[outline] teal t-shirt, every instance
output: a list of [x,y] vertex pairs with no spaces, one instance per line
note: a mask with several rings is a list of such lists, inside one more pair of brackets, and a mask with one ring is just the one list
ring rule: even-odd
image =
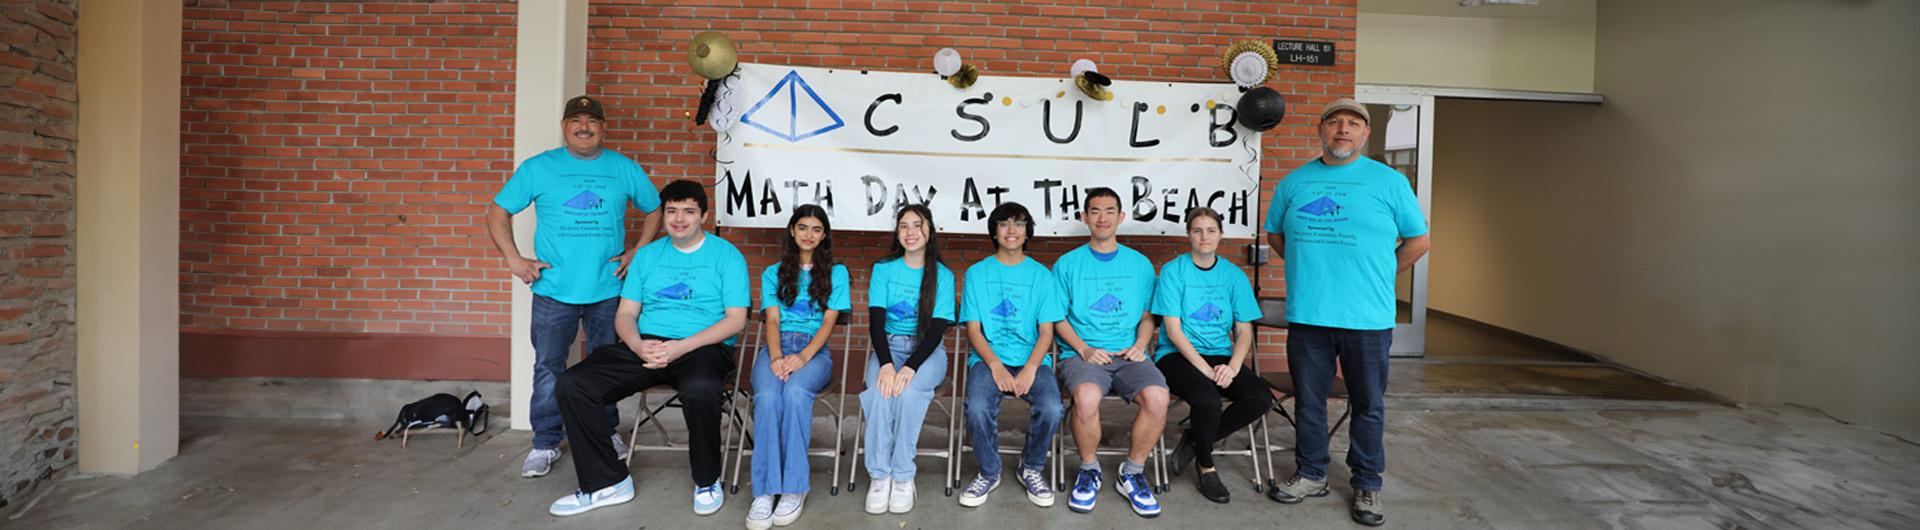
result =
[[[1066,314],[1065,297],[1051,271],[1030,256],[1014,266],[1004,265],[992,255],[967,268],[960,308],[960,322],[980,322],[982,334],[1002,364],[1012,367],[1024,366],[1039,339],[1038,326],[1043,323],[1050,324],[1064,319]],[[967,361],[969,367],[982,360],[976,350]],[[1043,356],[1043,365],[1051,365],[1051,359]]]
[[1381,330],[1394,328],[1396,311],[1395,283],[1398,240],[1428,234],[1427,220],[1406,176],[1383,164],[1364,157],[1340,166],[1327,166],[1317,159],[1291,172],[1277,184],[1268,208],[1265,231],[1284,235],[1284,268],[1288,298],[1285,315],[1290,323],[1359,330]]
[[[1085,244],[1062,255],[1055,263],[1053,271],[1066,295],[1068,308],[1066,320],[1081,339],[1091,347],[1116,352],[1131,346],[1135,339],[1135,330],[1153,298],[1155,279],[1154,265],[1144,255],[1124,245],[1118,245],[1116,252],[1104,261]],[[1061,360],[1079,355],[1070,344],[1060,341]]]
[[611,260],[624,251],[625,217],[629,203],[642,212],[651,213],[661,205],[658,194],[643,168],[625,156],[606,148],[593,160],[579,160],[562,148],[555,148],[523,161],[492,201],[507,212],[516,214],[533,204],[538,214],[534,242],[534,258],[552,265],[530,287],[534,293],[573,305],[599,302],[620,295],[622,286],[615,274],[619,263]]
[[[1236,323],[1256,321],[1262,313],[1246,273],[1224,257],[1217,256],[1212,268],[1202,270],[1194,263],[1191,254],[1182,254],[1163,266],[1158,277],[1152,308],[1152,314],[1180,319],[1181,329],[1197,353],[1210,356],[1232,356],[1233,332]],[[1154,361],[1177,351],[1164,324],[1160,327]]]
[[[868,289],[869,307],[877,307],[886,309],[887,317],[884,329],[889,335],[915,335],[918,323],[918,309],[920,288],[923,269],[909,268],[901,258],[876,263],[870,275]],[[955,320],[954,287],[954,278],[950,270],[943,265],[937,265],[937,292],[934,297],[934,319]]]
[[[750,304],[750,288],[745,259],[735,245],[708,232],[697,249],[687,253],[673,246],[670,238],[660,238],[643,247],[635,256],[620,297],[642,303],[642,312],[637,321],[640,334],[675,339],[687,338],[719,322],[728,308],[747,308]],[[737,339],[730,337],[722,342],[731,346]]]
[[[782,305],[778,295],[778,271],[781,263],[776,262],[766,268],[761,276],[761,310],[772,307],[780,307],[780,332],[798,332],[811,335],[818,332],[823,320],[824,313],[810,296],[811,275],[809,270],[802,270],[797,276],[797,286],[794,304]],[[826,305],[827,309],[842,312],[841,319],[848,318],[843,314],[850,310],[849,272],[844,265],[835,264],[830,272],[831,287]]]

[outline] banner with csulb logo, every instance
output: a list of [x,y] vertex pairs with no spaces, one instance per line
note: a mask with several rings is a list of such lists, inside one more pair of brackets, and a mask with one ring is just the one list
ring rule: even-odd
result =
[[1259,133],[1236,124],[1232,104],[1240,94],[1232,84],[1114,81],[1112,101],[1096,101],[1077,90],[1070,79],[983,76],[967,90],[956,89],[936,75],[741,64],[737,75],[727,80],[720,105],[732,105],[738,120],[717,139],[715,204],[719,225],[782,228],[797,204],[819,204],[829,211],[835,229],[891,231],[896,210],[909,202],[927,202],[941,232],[986,233],[985,216],[1001,202],[1021,202],[1037,217],[1036,235],[1086,235],[1086,227],[1078,219],[1087,188],[1106,186],[1120,194],[1127,219],[1122,234],[1184,234],[1185,211],[1196,206],[1209,206],[1224,215],[1226,237],[1253,237],[1261,155]]

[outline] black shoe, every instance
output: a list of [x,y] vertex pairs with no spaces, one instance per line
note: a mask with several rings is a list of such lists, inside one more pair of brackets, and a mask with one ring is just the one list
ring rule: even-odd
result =
[[1206,499],[1215,503],[1226,504],[1230,501],[1230,491],[1222,482],[1217,471],[1199,473],[1196,480],[1199,493]]
[[1193,462],[1196,458],[1194,448],[1189,442],[1189,437],[1185,434],[1183,434],[1173,453],[1172,458],[1169,463],[1169,470],[1172,475],[1177,476],[1181,475],[1189,463]]
[[1378,492],[1361,490],[1357,492],[1350,509],[1350,514],[1354,522],[1367,526],[1376,527],[1384,524],[1384,514],[1383,507],[1378,498]]

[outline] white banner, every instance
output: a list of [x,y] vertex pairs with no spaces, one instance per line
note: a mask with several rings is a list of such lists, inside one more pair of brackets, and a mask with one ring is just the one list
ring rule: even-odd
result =
[[1203,205],[1223,213],[1226,237],[1252,237],[1260,162],[1259,133],[1235,124],[1232,104],[1240,94],[1232,84],[1114,81],[1112,101],[1099,101],[1082,94],[1064,72],[1060,78],[982,77],[967,90],[956,89],[936,75],[741,64],[739,75],[729,80],[722,103],[738,108],[736,122],[718,137],[715,200],[718,222],[723,226],[784,227],[795,205],[812,203],[826,208],[836,229],[891,231],[896,208],[910,202],[927,202],[941,232],[986,233],[985,216],[1001,202],[1020,202],[1035,215],[1037,235],[1085,235],[1088,229],[1078,220],[1086,189],[1103,186],[1115,189],[1129,218],[1121,227],[1122,234],[1184,234],[1185,211]]

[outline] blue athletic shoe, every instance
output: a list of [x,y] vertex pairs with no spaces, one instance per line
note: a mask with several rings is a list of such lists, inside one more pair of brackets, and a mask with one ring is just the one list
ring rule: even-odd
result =
[[620,504],[631,501],[635,495],[633,480],[629,477],[619,483],[590,493],[579,491],[556,500],[550,505],[549,514],[562,517],[574,515],[602,507]]
[[1128,499],[1134,512],[1144,518],[1154,518],[1160,514],[1161,507],[1144,477],[1140,472],[1130,474],[1121,474],[1116,484],[1116,490]]
[[710,515],[720,510],[724,503],[724,495],[717,480],[713,485],[696,487],[693,497],[694,508],[696,515]]
[[1097,469],[1082,469],[1079,473],[1070,495],[1068,506],[1072,511],[1079,513],[1088,513],[1094,508],[1101,485],[1101,471]]

